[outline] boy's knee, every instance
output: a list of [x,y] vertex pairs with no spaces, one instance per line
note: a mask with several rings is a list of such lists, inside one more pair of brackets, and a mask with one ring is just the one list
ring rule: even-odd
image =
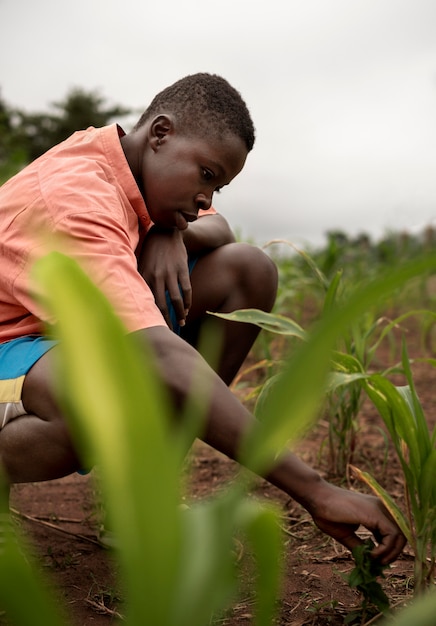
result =
[[278,273],[276,265],[268,255],[259,247],[245,243],[230,244],[237,247],[237,257],[238,263],[243,271],[243,275],[251,279],[262,281],[261,286],[269,286],[276,289],[278,280]]
[[255,295],[255,303],[251,306],[266,309],[270,309],[274,304],[277,293],[278,281],[278,271],[276,265],[272,260],[261,248],[245,243],[236,243],[227,245],[227,253],[232,257],[232,266],[238,277],[238,283],[248,292]]

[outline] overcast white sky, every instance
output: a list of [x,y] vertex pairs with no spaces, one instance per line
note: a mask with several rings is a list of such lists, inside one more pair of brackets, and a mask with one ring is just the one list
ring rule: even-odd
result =
[[32,111],[47,111],[51,102],[63,99],[72,86],[98,90],[109,101],[143,111],[156,92],[184,75],[203,70],[223,75],[239,90],[250,108],[257,130],[257,143],[242,174],[215,200],[215,205],[245,237],[254,237],[260,244],[277,237],[297,242],[319,243],[327,230],[342,229],[352,235],[364,231],[376,238],[390,230],[417,229],[436,219],[436,0],[221,0],[217,2],[169,0],[163,3],[135,0],[0,0],[0,89],[6,103]]

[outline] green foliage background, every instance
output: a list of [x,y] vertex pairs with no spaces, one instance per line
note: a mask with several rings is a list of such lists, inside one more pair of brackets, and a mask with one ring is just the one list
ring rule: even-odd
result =
[[28,112],[9,106],[0,96],[0,185],[22,168],[52,147],[65,139],[78,130],[85,129],[89,126],[100,127],[129,114],[132,110],[120,105],[110,105],[105,102],[105,98],[97,91],[89,91],[76,87],[69,91],[63,100],[52,104],[52,112]]

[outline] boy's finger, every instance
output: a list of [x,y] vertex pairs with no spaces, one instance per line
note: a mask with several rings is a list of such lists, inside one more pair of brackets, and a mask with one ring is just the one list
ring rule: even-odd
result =
[[379,544],[372,550],[371,555],[375,558],[379,559],[382,565],[387,565],[395,561],[402,551],[406,543],[406,538],[400,533],[397,532],[385,535]]
[[176,293],[169,293],[169,297],[172,306],[174,310],[175,318],[178,324],[182,327],[185,323],[185,318],[186,316],[184,304],[180,290],[178,288]]
[[152,289],[156,304],[163,316],[166,322],[170,329],[172,329],[172,325],[169,312],[168,306],[168,302],[164,284],[159,285],[155,285],[153,289]]
[[356,547],[362,544],[364,541],[353,532],[348,535],[343,535],[337,538],[337,542],[338,541],[343,545],[351,552]]
[[186,317],[187,313],[190,309],[192,304],[192,288],[189,274],[188,272],[182,276],[180,276],[179,280],[180,290],[182,295],[183,303],[183,307],[184,317]]

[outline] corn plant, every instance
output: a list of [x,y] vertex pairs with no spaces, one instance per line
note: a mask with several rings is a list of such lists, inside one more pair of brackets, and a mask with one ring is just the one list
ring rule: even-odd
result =
[[[362,389],[358,382],[348,382],[348,384],[331,386],[325,401],[329,427],[328,436],[328,444],[329,468],[332,475],[343,476],[348,463],[351,462],[356,445],[357,423],[357,418],[362,402]],[[346,289],[343,269],[338,266],[340,260],[344,261],[341,251],[343,246],[338,244],[337,238],[331,236],[324,257],[319,259],[319,263],[304,250],[300,250],[289,243],[295,250],[306,265],[317,287],[317,300],[319,304],[318,316],[322,317],[340,302]],[[361,371],[366,368],[374,351],[370,344],[372,333],[378,330],[380,324],[371,311],[367,310],[358,320],[354,320],[348,329],[342,335],[341,340],[343,351],[356,357],[360,363],[356,371]],[[282,323],[279,332],[286,331]],[[291,283],[288,288],[295,289]],[[279,240],[282,244],[287,242]],[[289,335],[295,333],[285,333]]]
[[370,375],[362,384],[381,416],[388,430],[403,472],[406,508],[406,515],[372,476],[355,468],[353,470],[356,476],[365,482],[380,496],[407,538],[414,554],[414,570],[415,592],[420,593],[435,583],[436,535],[436,485],[435,481],[436,467],[436,430],[430,431],[414,385],[406,344],[403,342],[402,364],[408,385],[396,386],[385,377],[378,374]]
[[[426,309],[419,309],[406,312],[391,320],[384,317],[376,318],[373,312],[369,311],[353,324],[344,336],[340,345],[341,350],[336,353],[333,366],[336,371],[345,375],[366,374],[374,369],[374,362],[378,350],[383,341],[387,340],[390,345],[390,351],[391,361],[396,355],[396,348],[393,332],[402,329],[403,322],[412,317],[419,317],[424,320],[430,319],[434,322],[436,318],[435,313]],[[329,424],[329,444],[330,468],[334,475],[343,476],[348,465],[353,462],[359,428],[358,417],[364,398],[360,381],[362,376],[355,376],[353,381],[345,377],[342,384],[340,378],[331,379],[339,384],[332,384],[327,397],[326,408]],[[389,366],[380,369],[379,374],[385,376],[402,370],[402,363],[393,361]]]
[[[257,626],[268,626],[272,623],[279,580],[281,541],[275,511],[246,497],[250,483],[244,476],[222,493],[182,511],[179,506],[181,495],[180,475],[184,456],[199,428],[200,416],[208,397],[188,399],[185,428],[172,429],[171,408],[154,369],[152,357],[144,359],[144,346],[139,347],[132,336],[128,336],[105,299],[73,261],[58,253],[52,253],[36,264],[35,277],[42,302],[52,318],[58,320],[53,332],[60,339],[58,373],[59,397],[69,418],[73,435],[85,466],[98,463],[105,505],[117,542],[116,555],[126,600],[125,621],[132,626],[206,626],[231,600],[236,590],[236,577],[232,555],[232,541],[235,532],[242,532],[252,544],[258,566],[257,593]],[[344,328],[373,302],[408,279],[436,266],[436,255],[398,269],[351,295],[340,309],[332,309],[287,361],[264,403],[260,422],[247,436],[242,446],[241,460],[260,473],[265,473],[300,430],[315,419],[325,390],[333,349]],[[24,548],[16,533],[2,525],[5,529],[0,562],[0,609],[6,610],[9,623],[15,626],[66,625],[69,619],[55,609],[45,582],[35,575],[35,570],[23,554]],[[0,491],[0,501],[4,511],[6,503]],[[26,604],[22,599],[22,589],[26,589]]]
[[[410,317],[419,315],[434,321],[436,317],[430,310],[410,310],[390,320],[379,314],[380,302],[374,302],[361,316],[353,321],[342,335],[334,367],[337,371],[355,375],[355,381],[348,379],[347,384],[331,384],[327,395],[326,405],[329,427],[328,440],[329,446],[330,472],[336,476],[343,476],[347,467],[353,460],[357,443],[358,417],[363,401],[362,387],[360,383],[360,375],[368,371],[380,345],[384,339],[391,341],[391,352],[395,353],[395,346],[392,342],[391,332],[399,327],[403,321]],[[344,283],[344,272],[342,268],[336,270],[330,280],[313,259],[304,252],[300,252],[324,288],[325,294],[321,315],[323,315],[336,304],[340,306],[350,280],[358,280],[358,284],[363,284],[360,264],[357,264],[358,276],[353,264],[353,272]],[[337,252],[329,254],[335,258],[330,264],[333,268],[338,265]],[[395,365],[382,372],[386,374],[397,366]],[[334,242],[332,238],[328,251]],[[346,360],[349,368],[344,367]]]
[[[339,377],[332,379],[338,384],[330,384],[325,400],[325,410],[329,427],[327,440],[328,444],[329,472],[334,476],[343,477],[349,464],[353,462],[359,426],[358,417],[364,398],[358,376],[370,370],[382,341],[388,341],[392,358],[396,353],[396,344],[393,334],[407,318],[421,316],[430,329],[435,322],[436,315],[428,309],[414,309],[390,319],[380,314],[382,300],[372,302],[362,315],[352,321],[343,332],[338,343],[337,361],[334,368],[339,372],[355,375],[353,381],[348,377],[341,383]],[[273,240],[266,245],[285,244],[293,248],[310,273],[312,279],[303,279],[303,273],[298,274],[296,267],[301,269],[299,263],[289,261],[279,264],[282,293],[290,292],[295,300],[295,291],[309,291],[314,294],[319,308],[317,318],[322,319],[332,308],[341,306],[353,284],[364,287],[362,266],[359,251],[343,243],[339,245],[332,233],[327,251],[316,258],[285,240]],[[227,318],[253,323],[270,332],[288,338],[307,339],[309,333],[290,317],[279,313],[267,314],[250,311],[243,311]],[[246,399],[258,398],[257,405],[263,402],[263,394],[268,393],[274,380],[271,376],[250,392]],[[271,356],[246,370],[251,372],[255,367],[263,367],[270,375],[280,371],[281,363]],[[283,295],[274,309],[280,311],[286,301]],[[385,375],[400,365],[394,364],[384,370]],[[418,278],[422,281],[427,280],[429,275],[427,271]],[[346,270],[340,267],[340,262],[345,264]],[[238,383],[246,372],[241,372]],[[340,255],[341,247],[345,252]],[[403,290],[408,286],[402,285]]]

